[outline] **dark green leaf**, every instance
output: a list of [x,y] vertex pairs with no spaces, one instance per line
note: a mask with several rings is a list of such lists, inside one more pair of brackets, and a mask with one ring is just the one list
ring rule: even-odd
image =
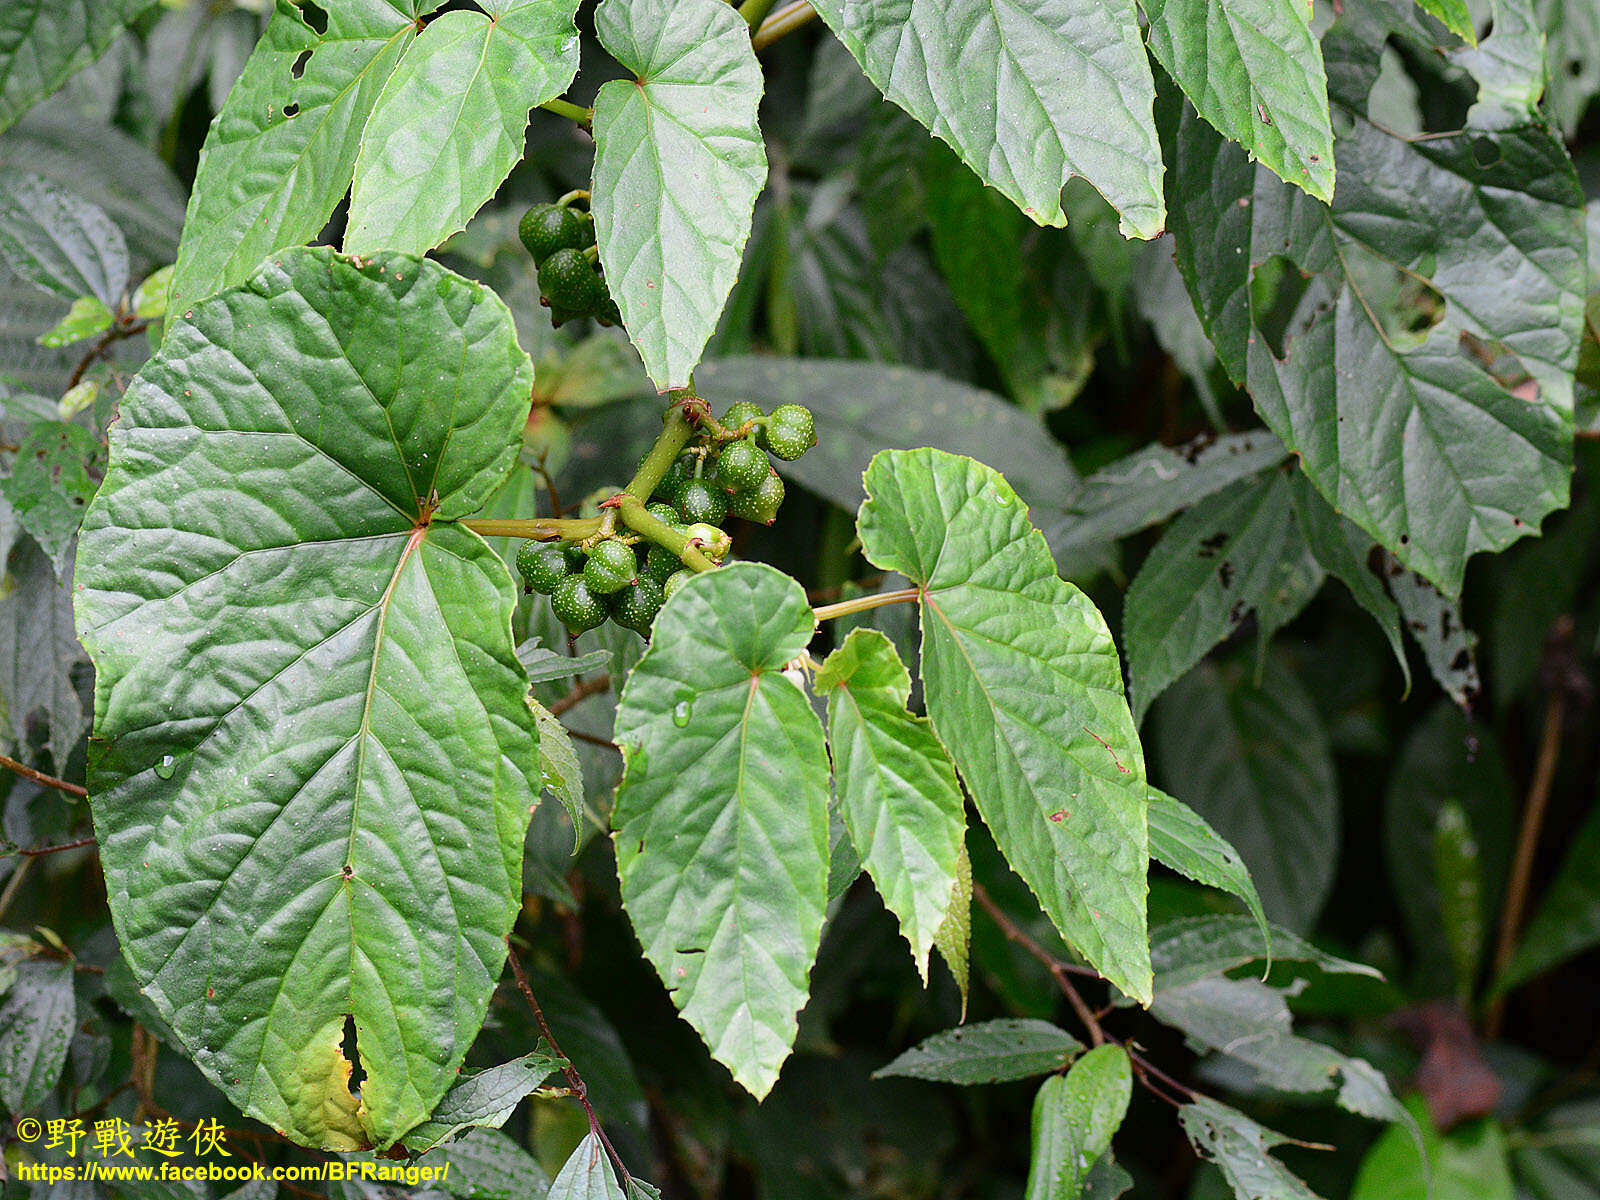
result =
[[102,209],[41,175],[25,171],[0,172],[0,250],[18,272],[34,284],[72,302],[87,296],[96,297],[109,307],[117,304],[128,282],[129,262],[125,239]]
[[[477,1032],[505,956],[503,938],[519,906],[522,834],[539,788],[533,721],[509,632],[517,595],[503,563],[456,519],[479,508],[515,459],[532,377],[504,306],[478,286],[404,254],[352,261],[320,249],[289,251],[245,285],[194,307],[126,394],[112,436],[111,466],[80,537],[79,626],[97,666],[96,736],[89,769],[102,857],[122,949],[142,986],[206,1072],[239,1108],[322,1148],[385,1147],[429,1115]],[[340,1043],[352,1015],[365,1076],[358,1105]]]
[[71,4],[54,0],[10,0],[0,11],[0,132],[13,125],[26,110],[61,86],[69,77],[98,58],[131,21],[156,0],[76,0]]
[[[1265,958],[1267,947],[1251,919],[1240,915],[1216,915],[1167,921],[1152,931],[1152,957],[1158,992],[1181,986],[1206,976],[1228,971]],[[1370,966],[1337,958],[1276,925],[1271,930],[1271,950],[1274,961],[1308,961],[1326,973],[1357,974],[1381,980],[1381,973]]]
[[1079,590],[1057,578],[1047,547],[1012,489],[998,473],[976,462],[934,450],[880,452],[869,468],[858,526],[866,557],[880,568],[902,572],[918,587],[922,626],[921,664],[928,714],[1007,859],[1034,891],[1062,934],[1127,995],[1148,1000],[1150,983],[1145,922],[1147,847],[1143,753],[1122,691],[1119,659],[1101,615]]
[[549,1186],[548,1177],[537,1161],[513,1139],[494,1129],[471,1129],[451,1142],[432,1151],[423,1163],[449,1167],[441,1185],[451,1194],[466,1200],[526,1200],[530,1196],[544,1196]]
[[898,1076],[965,1085],[984,1084],[1025,1078],[1060,1070],[1084,1049],[1080,1041],[1048,1022],[1031,1019],[1000,1019],[948,1030],[930,1037],[874,1073],[874,1078]]
[[58,573],[64,568],[68,550],[98,485],[89,468],[98,466],[100,446],[93,434],[80,425],[68,422],[46,422],[36,425],[19,447],[12,475],[0,480],[0,491],[13,508],[23,529],[33,536],[51,558]]
[[1501,994],[1600,943],[1600,875],[1594,868],[1600,854],[1600,803],[1596,804],[1568,845],[1563,864],[1541,900],[1518,945],[1515,956],[1495,984],[1495,991]]
[[73,968],[71,961],[34,958],[15,966],[15,978],[0,1005],[0,1098],[12,1115],[38,1110],[60,1080],[75,1023]]
[[1108,1150],[1113,1136],[1125,1116],[1131,1096],[1131,1065],[1126,1051],[1120,1045],[1106,1044],[1091,1050],[1076,1061],[1065,1075],[1051,1075],[1040,1088],[1033,1107],[1031,1159],[1025,1200],[1081,1200],[1092,1167]]
[[1197,882],[1227,891],[1244,901],[1258,925],[1266,958],[1271,958],[1271,934],[1255,887],[1239,853],[1192,809],[1157,789],[1151,788],[1148,795],[1150,854],[1153,859]]
[[1179,1121],[1191,1144],[1202,1159],[1215,1163],[1223,1173],[1238,1200],[1319,1200],[1316,1194],[1269,1153],[1270,1149],[1289,1140],[1235,1110],[1203,1096],[1179,1108]]
[[7,713],[19,756],[27,759],[29,718],[41,713],[49,730],[46,745],[58,770],[64,767],[89,721],[73,679],[73,668],[85,658],[74,628],[71,571],[62,574],[35,542],[23,541],[10,564],[8,593],[0,598],[0,712]]
[[723,0],[605,0],[595,11],[595,32],[604,47],[638,79],[607,82],[596,96],[593,121],[596,149],[592,202],[601,263],[630,335],[658,389],[686,386],[738,274],[756,197],[765,183],[767,164],[757,117],[763,79],[750,44],[748,27]]
[[415,1153],[423,1153],[473,1127],[501,1127],[519,1101],[567,1064],[565,1060],[548,1052],[542,1044],[540,1049],[512,1061],[479,1071],[463,1071],[435,1107],[429,1119],[408,1131],[403,1140],[407,1149]]
[[740,1084],[759,1097],[769,1092],[796,1036],[795,1015],[805,1000],[826,904],[828,763],[821,726],[806,697],[781,669],[804,649],[814,630],[811,610],[798,583],[765,565],[739,563],[690,579],[656,617],[650,647],[630,677],[619,702],[615,732],[626,766],[612,815],[623,900],[646,953],[684,1016]]

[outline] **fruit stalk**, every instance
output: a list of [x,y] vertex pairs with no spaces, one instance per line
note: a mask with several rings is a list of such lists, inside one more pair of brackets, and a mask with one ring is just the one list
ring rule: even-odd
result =
[[688,535],[667,525],[648,512],[644,504],[633,495],[626,495],[621,500],[616,510],[623,524],[639,535],[677,555],[686,566],[701,572],[715,569],[716,564],[698,549]]
[[468,519],[461,522],[463,526],[485,537],[517,537],[540,541],[579,541],[592,535],[600,528],[600,517],[567,519],[539,518],[531,519]]
[[685,411],[684,401],[696,401],[690,392],[675,393],[675,400],[665,417],[664,427],[647,455],[624,490],[629,497],[645,500],[655,491],[668,470],[687,444],[693,432],[693,427]]

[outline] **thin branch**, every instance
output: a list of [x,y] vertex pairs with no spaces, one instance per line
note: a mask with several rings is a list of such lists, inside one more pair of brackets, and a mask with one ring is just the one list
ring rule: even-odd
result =
[[567,732],[569,736],[578,740],[604,748],[620,752],[620,747],[614,742],[609,739],[567,727]]
[[5,755],[0,755],[0,766],[10,770],[38,784],[60,790],[81,798],[86,798],[88,794],[85,788],[53,776],[47,775]]
[[546,710],[553,716],[559,716],[591,696],[608,691],[611,685],[611,676],[607,673],[586,681],[580,681],[564,696],[553,702]]
[[19,848],[13,852],[21,856],[32,858],[79,848],[96,844],[96,838],[91,835],[69,842],[34,848]]
[[923,590],[914,587],[856,597],[848,600],[813,608],[814,621],[819,622],[894,604],[919,600]]
[[751,39],[753,49],[759,51],[809,23],[819,15],[807,0],[795,0],[769,15],[756,30]]
[[571,120],[585,130],[590,130],[592,125],[593,110],[556,97],[544,102],[537,107]]
[[113,344],[142,332],[149,326],[150,320],[124,322],[119,321],[101,335],[74,368],[67,382],[65,391],[70,391],[80,383],[89,367],[107,351]]

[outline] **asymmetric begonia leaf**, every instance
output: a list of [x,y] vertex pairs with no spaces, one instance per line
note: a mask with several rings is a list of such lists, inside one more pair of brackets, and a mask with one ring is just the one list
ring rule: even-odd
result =
[[621,692],[615,734],[626,763],[612,816],[623,901],[644,949],[681,1012],[739,1084],[760,1098],[770,1090],[792,1046],[820,936],[827,895],[829,765],[821,726],[805,694],[781,669],[804,650],[813,633],[812,611],[798,583],[767,565],[738,563],[690,579],[656,617],[650,646]]
[[266,29],[214,121],[202,149],[170,288],[170,311],[180,314],[202,297],[246,279],[267,254],[315,238],[349,188],[364,127],[385,84],[417,31],[415,0],[346,0],[326,6],[326,31],[319,33],[307,24],[301,9],[287,0],[278,0]]
[[911,689],[910,675],[886,635],[876,630],[856,628],[828,658],[815,677],[815,690],[828,697],[828,743],[833,761],[839,806],[851,840],[887,907],[896,915],[922,978],[927,979],[927,956],[952,904],[965,828],[964,803],[952,765],[926,720],[905,710]]
[[881,452],[868,467],[858,525],[865,555],[874,565],[906,575],[918,587],[922,629],[921,666],[928,714],[1000,848],[1068,941],[1127,995],[1149,1000],[1150,974],[1146,929],[1147,826],[1143,752],[1123,693],[1120,660],[1100,613],[1077,588],[1058,579],[1048,548],[1013,490],[997,472],[970,459],[925,449]]
[[1065,225],[1060,192],[1071,177],[1082,176],[1118,210],[1125,237],[1151,238],[1163,231],[1162,160],[1151,117],[1154,88],[1133,0],[1008,0],[1002,4],[965,0],[818,0],[817,10],[884,95],[953,147],[966,164],[1041,225]]
[[377,98],[356,159],[345,250],[360,254],[385,247],[421,254],[460,229],[494,193],[523,153],[530,109],[559,95],[570,83],[578,67],[578,38],[572,21],[578,0],[502,0],[485,5],[492,15],[466,10],[447,11],[429,24],[406,51]]
[[1303,0],[1140,0],[1149,21],[1150,48],[1207,122],[1283,179],[1327,203],[1334,192],[1334,150],[1322,53],[1310,25],[1312,7]]
[[[429,1116],[478,1031],[505,957],[504,939],[519,906],[522,835],[541,786],[534,723],[510,631],[517,595],[506,567],[481,539],[455,522],[481,505],[515,460],[533,376],[506,309],[490,292],[431,263],[396,253],[352,261],[321,248],[288,250],[245,283],[194,306],[129,389],[112,432],[109,470],[80,535],[77,627],[98,668],[89,782],[111,907],[123,952],[142,988],[215,1084],[242,1110],[311,1145],[340,1150],[387,1146]],[[347,1021],[366,1077],[351,1093]]]
[[14,124],[31,106],[56,90],[73,74],[98,58],[136,17],[154,4],[156,0],[39,0],[10,0],[0,8],[0,132]]
[[731,6],[719,0],[604,0],[594,13],[595,32],[601,43],[636,79],[606,82],[596,96],[593,120],[595,151],[592,206],[600,261],[628,331],[658,389],[686,386],[737,278],[756,199],[766,180],[767,162],[757,116],[763,84],[746,25]]

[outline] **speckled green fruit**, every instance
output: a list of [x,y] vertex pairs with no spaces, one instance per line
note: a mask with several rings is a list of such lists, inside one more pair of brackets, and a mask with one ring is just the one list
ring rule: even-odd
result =
[[648,505],[645,512],[673,528],[680,528],[682,524],[680,515],[675,507],[671,503],[657,501]]
[[720,421],[727,428],[734,429],[743,426],[746,422],[759,419],[765,415],[761,407],[751,401],[741,401],[730,405]]
[[576,542],[562,542],[559,547],[566,560],[569,573],[581,573],[587,560],[587,555]]
[[571,573],[566,556],[560,548],[552,545],[529,541],[524,543],[517,553],[516,564],[528,590],[548,595],[553,594],[561,582]]
[[615,594],[610,603],[612,619],[618,624],[642,634],[648,634],[650,627],[664,600],[662,584],[647,576],[641,576],[637,581]]
[[562,249],[551,253],[538,268],[538,283],[541,294],[549,301],[553,316],[567,317],[592,315],[600,310],[606,299],[605,287],[589,261],[579,250]]
[[663,586],[664,598],[668,599],[694,576],[695,572],[686,568],[677,571],[667,578]]
[[691,455],[680,455],[668,468],[661,481],[656,487],[654,495],[662,498],[676,510],[676,496],[684,484],[693,478],[695,457]]
[[554,614],[574,635],[597,627],[605,621],[608,615],[607,607],[602,599],[591,591],[581,575],[568,575],[560,584],[551,598],[551,609]]
[[739,493],[751,491],[760,487],[770,472],[770,464],[765,453],[757,446],[753,438],[728,443],[723,447],[717,462],[716,481],[729,492]]
[[770,469],[756,489],[734,494],[729,500],[729,514],[745,520],[770,526],[774,520],[785,496],[784,484],[776,472]]
[[727,501],[725,493],[701,480],[689,480],[678,492],[678,510],[683,520],[690,524],[701,522],[713,525],[719,524],[727,516]]
[[682,567],[682,562],[677,555],[663,546],[653,545],[647,553],[644,570],[646,575],[659,583],[664,583],[666,579]]
[[783,404],[774,409],[761,432],[762,445],[782,460],[789,461],[797,459],[816,443],[815,425],[812,413],[804,407],[796,404]]
[[518,228],[518,236],[536,263],[540,265],[552,254],[561,249],[581,249],[594,242],[592,219],[571,209],[546,204],[533,206],[523,215]]
[[592,592],[601,595],[613,593],[628,585],[637,576],[637,561],[633,548],[619,541],[607,540],[594,546],[583,569],[583,578]]

